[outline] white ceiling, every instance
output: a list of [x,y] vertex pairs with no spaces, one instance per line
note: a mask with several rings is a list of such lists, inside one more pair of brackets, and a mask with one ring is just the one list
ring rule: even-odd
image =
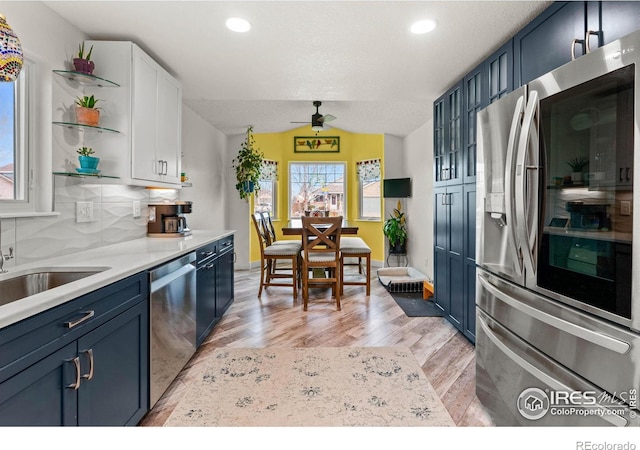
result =
[[[315,110],[311,101],[321,99],[320,113],[338,116],[330,125],[354,133],[384,133],[404,137],[426,123],[431,116],[434,99],[514,34],[552,2],[546,1],[261,1],[49,1],[43,2],[93,39],[130,40],[136,43],[182,81],[184,102],[226,135],[242,134],[252,124],[255,132],[281,132],[302,126],[290,121],[309,121]],[[229,16],[240,16],[251,21],[252,29],[249,33],[233,33],[224,26]],[[412,22],[425,18],[434,19],[438,25],[432,33],[414,36],[408,30]],[[100,55],[92,55],[98,63]]]

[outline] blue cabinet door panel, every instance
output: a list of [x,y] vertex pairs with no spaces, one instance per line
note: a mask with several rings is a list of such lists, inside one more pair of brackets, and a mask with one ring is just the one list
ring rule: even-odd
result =
[[0,426],[64,426],[77,424],[77,391],[70,386],[77,382],[76,366],[73,361],[77,354],[77,348],[75,342],[62,348],[16,375],[0,383]]
[[[598,45],[605,45],[618,39],[636,30],[640,29],[640,2],[636,1],[604,1],[600,2],[589,2],[589,21],[588,28],[590,31],[595,30],[601,30],[600,36],[590,36],[590,48],[593,49]],[[592,13],[593,9],[597,9],[599,14],[594,17]],[[598,21],[594,20],[597,17]]]
[[148,304],[144,302],[125,312],[78,340],[78,351],[81,358],[83,381],[78,393],[79,397],[78,406],[79,426],[120,426],[137,424],[148,408],[147,380],[148,376]]
[[572,42],[577,39],[583,42],[573,46],[576,58],[585,53],[584,39],[586,32],[586,3],[582,1],[572,1],[568,2],[557,2],[552,5],[533,21],[516,34],[514,41],[515,74],[518,87],[570,61],[572,57]]

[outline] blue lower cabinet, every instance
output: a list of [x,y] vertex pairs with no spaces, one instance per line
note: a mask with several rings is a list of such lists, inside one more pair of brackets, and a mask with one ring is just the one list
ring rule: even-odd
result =
[[125,312],[78,340],[78,352],[82,363],[81,385],[78,391],[78,425],[89,426],[112,425],[110,426],[136,425],[147,411],[148,397],[147,393],[148,375],[148,315],[146,301]]
[[11,360],[5,359],[0,367],[0,426],[115,426],[136,425],[148,410],[149,333],[148,284],[146,274],[138,274],[13,325],[0,330],[0,350],[11,348],[16,349],[15,354],[21,356]]
[[77,424],[77,392],[72,386],[76,378],[74,359],[77,355],[76,344],[72,343],[62,348],[25,370],[0,384],[0,425],[5,426],[60,426]]

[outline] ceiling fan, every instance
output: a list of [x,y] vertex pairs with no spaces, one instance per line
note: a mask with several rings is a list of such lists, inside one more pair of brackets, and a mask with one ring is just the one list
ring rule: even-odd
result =
[[290,123],[310,123],[312,130],[317,132],[324,130],[324,123],[329,122],[336,119],[336,117],[330,114],[323,115],[319,113],[318,109],[322,105],[321,101],[313,101],[313,104],[316,108],[316,113],[312,115],[311,122],[297,122],[293,121]]

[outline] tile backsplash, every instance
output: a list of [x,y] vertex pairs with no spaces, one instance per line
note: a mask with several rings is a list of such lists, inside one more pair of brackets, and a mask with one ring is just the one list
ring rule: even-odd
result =
[[[103,184],[92,184],[89,178],[80,178],[56,176],[54,188],[54,209],[60,215],[52,216],[5,219],[0,220],[0,239],[2,250],[7,255],[10,246],[14,248],[15,258],[6,261],[5,268],[35,261],[144,237],[147,232],[148,204],[152,203],[177,200],[179,191],[169,189],[157,190],[134,186]],[[76,202],[92,202],[93,214],[93,221],[78,223],[76,219]],[[139,218],[133,218],[133,201],[140,201],[141,213]]]

